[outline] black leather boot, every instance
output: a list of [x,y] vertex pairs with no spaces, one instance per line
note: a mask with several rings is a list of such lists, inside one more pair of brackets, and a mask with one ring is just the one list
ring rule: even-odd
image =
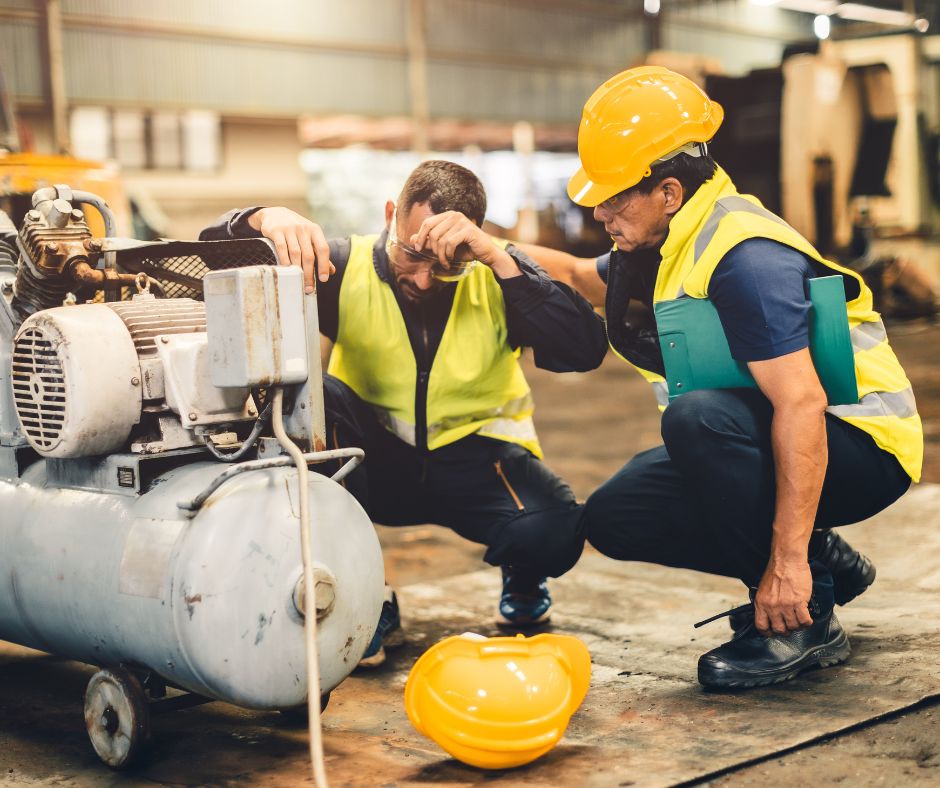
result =
[[828,569],[833,579],[835,605],[845,605],[865,591],[875,580],[876,570],[870,559],[857,551],[832,529],[815,530],[810,540],[809,551],[810,559],[820,563]]
[[734,636],[732,640],[701,656],[698,663],[698,680],[707,689],[739,689],[770,685],[789,680],[808,669],[836,665],[846,660],[851,652],[847,636],[834,614],[833,582],[827,577],[814,580],[810,611],[813,618],[813,624],[801,630],[784,635],[762,636],[755,627],[752,606],[748,621]]

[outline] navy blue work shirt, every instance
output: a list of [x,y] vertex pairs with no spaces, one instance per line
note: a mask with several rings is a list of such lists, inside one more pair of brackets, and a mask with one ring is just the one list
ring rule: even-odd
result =
[[[756,238],[743,241],[728,252],[717,265],[709,284],[709,297],[718,312],[733,358],[741,362],[768,360],[809,347],[808,316],[810,308],[808,281],[818,275],[811,260],[798,251],[770,239]],[[609,252],[596,259],[597,274],[606,284],[610,258]],[[651,294],[647,306],[652,308]]]

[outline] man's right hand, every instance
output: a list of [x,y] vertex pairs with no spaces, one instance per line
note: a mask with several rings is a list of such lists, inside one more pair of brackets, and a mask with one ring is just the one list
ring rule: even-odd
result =
[[247,222],[254,229],[273,242],[276,248],[280,264],[286,266],[295,265],[303,268],[305,292],[312,293],[315,288],[315,273],[321,282],[326,282],[335,271],[335,267],[330,260],[329,248],[321,227],[295,212],[285,207],[260,208],[248,217]]

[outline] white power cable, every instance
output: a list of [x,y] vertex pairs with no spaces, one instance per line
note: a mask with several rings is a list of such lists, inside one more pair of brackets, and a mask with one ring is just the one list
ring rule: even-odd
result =
[[307,678],[307,695],[310,756],[314,781],[317,788],[328,788],[324,761],[320,712],[320,683],[317,642],[317,613],[310,538],[311,524],[309,509],[308,471],[307,462],[302,451],[287,435],[283,423],[283,389],[279,387],[274,390],[272,421],[274,435],[280,444],[295,462],[298,474],[301,544],[304,583],[305,635]]

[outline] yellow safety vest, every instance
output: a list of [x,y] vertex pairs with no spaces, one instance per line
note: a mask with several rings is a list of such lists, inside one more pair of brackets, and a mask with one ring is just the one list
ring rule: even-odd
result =
[[[505,309],[501,288],[488,266],[479,264],[457,283],[452,308],[429,374],[426,411],[428,449],[435,450],[474,433],[523,446],[539,458],[543,456],[532,418],[534,407],[530,389],[518,361],[519,352],[508,345]],[[417,366],[402,313],[390,284],[381,280],[373,265],[373,248],[378,236],[352,236],[350,254],[339,295],[339,326],[328,369],[374,409],[384,426],[411,446],[416,444],[416,414]]]
[[[793,248],[845,278],[849,328],[854,350],[855,369],[860,400],[858,404],[828,407],[829,412],[871,435],[879,447],[895,455],[902,466],[915,482],[919,481],[923,459],[923,431],[910,382],[889,344],[884,324],[872,305],[872,293],[859,274],[823,258],[810,243],[779,217],[764,208],[756,197],[738,194],[727,174],[719,167],[716,174],[697,191],[672,219],[667,237],[661,250],[662,261],[658,270],[653,303],[684,297],[707,299],[710,280],[719,262],[733,247],[750,238],[768,238]],[[665,380],[659,374],[635,367],[657,390],[657,398],[662,407],[668,400]]]

